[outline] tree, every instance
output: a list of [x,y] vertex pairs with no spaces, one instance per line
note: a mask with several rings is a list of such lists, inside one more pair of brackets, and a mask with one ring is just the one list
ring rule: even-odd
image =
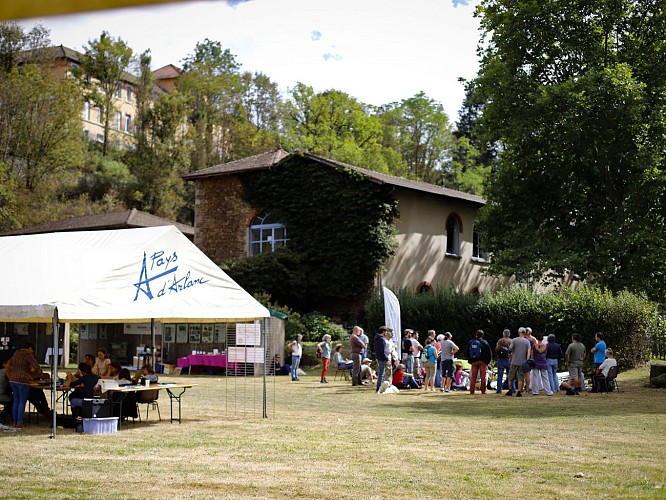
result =
[[26,64],[21,67],[20,73],[16,67],[4,78],[0,80],[0,161],[9,165],[20,183],[24,188],[33,193],[70,169],[76,169],[81,165],[83,157],[83,144],[80,122],[81,96],[77,85],[71,80],[61,80],[48,71],[44,71],[35,65]]
[[422,91],[414,96],[387,107],[384,111],[389,113],[386,118],[393,128],[396,135],[394,142],[399,152],[406,163],[408,175],[418,180],[435,183],[440,179],[442,169],[452,143],[452,137],[449,122],[441,104],[426,96]]
[[185,137],[184,123],[186,118],[186,98],[179,92],[166,93],[155,89],[150,68],[151,58],[149,53],[145,52],[140,57],[140,74],[137,87],[137,146],[127,157],[137,181],[135,193],[137,200],[129,200],[131,204],[135,204],[141,209],[167,218],[176,219],[180,208],[184,203],[184,188],[181,175],[188,171],[189,161],[189,147]]
[[0,22],[0,75],[7,74],[16,67],[18,63],[34,62],[43,56],[43,49],[49,45],[49,30],[39,24],[34,26],[31,30],[26,32],[21,25],[15,22]]
[[81,67],[79,72],[87,92],[86,97],[92,101],[100,108],[103,118],[104,130],[102,152],[105,157],[108,152],[111,117],[115,109],[116,94],[123,81],[132,59],[133,51],[121,38],[115,39],[104,30],[99,38],[89,41],[81,58]]
[[221,43],[207,40],[197,43],[193,54],[185,58],[183,71],[178,81],[178,89],[188,98],[188,120],[191,125],[190,133],[194,146],[191,158],[191,170],[198,170],[232,159],[234,143],[232,139],[235,126],[242,121],[241,101],[242,97],[242,84],[239,72],[240,64],[236,62],[235,56],[227,49],[222,49]]
[[290,97],[285,104],[284,113],[285,142],[288,148],[304,151],[386,173],[388,169],[383,157],[381,142],[382,136],[382,124],[378,117],[370,113],[369,108],[347,94],[336,90],[315,93],[313,88],[299,82],[291,91]]
[[481,62],[479,74],[470,86],[476,100],[484,104],[479,129],[481,139],[489,143],[502,142],[496,172],[489,185],[489,202],[482,212],[486,241],[493,254],[490,271],[496,274],[515,275],[521,280],[536,280],[552,272],[561,275],[566,271],[615,290],[645,291],[654,299],[666,299],[666,252],[666,178],[664,163],[666,156],[666,59],[660,56],[666,30],[666,6],[663,2],[620,0],[609,2],[577,0],[562,2],[538,0],[484,0],[478,10],[484,35],[480,46]]
[[445,187],[481,196],[484,194],[484,184],[489,176],[491,167],[483,165],[480,151],[472,145],[471,141],[466,136],[456,137],[454,136],[449,158],[444,163],[441,182]]

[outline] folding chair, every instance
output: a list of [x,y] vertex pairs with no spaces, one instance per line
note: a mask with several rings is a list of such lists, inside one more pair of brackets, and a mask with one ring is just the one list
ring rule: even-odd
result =
[[334,375],[334,381],[337,380],[338,373],[339,375],[340,373],[346,382],[348,379],[348,373],[350,378],[351,376],[351,369],[349,368],[342,368],[338,367]]
[[609,381],[614,384],[613,388],[610,392],[616,390],[620,393],[619,387],[616,380],[618,373],[618,369],[617,365],[613,366],[609,369],[608,375],[603,379],[602,378],[603,384],[603,388],[601,392],[609,392]]
[[159,419],[161,422],[161,417],[158,400],[159,396],[159,390],[153,390],[149,391],[138,391],[136,403],[137,403],[137,412],[140,422],[141,420],[141,415],[139,409],[139,404],[146,404],[146,419],[148,419],[148,413],[151,406],[155,409],[157,409]]

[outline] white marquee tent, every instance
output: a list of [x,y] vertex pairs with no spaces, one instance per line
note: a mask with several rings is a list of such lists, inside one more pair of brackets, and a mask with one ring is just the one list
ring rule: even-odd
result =
[[146,322],[156,318],[166,322],[229,322],[259,319],[270,316],[268,310],[232,280],[213,262],[173,226],[148,228],[81,232],[70,232],[0,237],[0,265],[3,284],[0,288],[0,322],[51,322],[56,308],[61,322],[78,323],[119,323]]
[[[70,232],[0,237],[0,322],[53,323],[57,331],[57,323],[132,323],[159,320],[163,322],[236,322],[257,320],[269,317],[269,311],[231,279],[211,260],[173,226],[148,228],[81,232]],[[53,352],[57,352],[58,335],[54,335]],[[52,356],[53,371],[57,365],[57,356]],[[55,437],[55,416],[52,436]]]

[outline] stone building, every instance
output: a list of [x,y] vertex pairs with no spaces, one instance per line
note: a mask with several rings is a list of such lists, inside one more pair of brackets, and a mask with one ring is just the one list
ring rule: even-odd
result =
[[[349,169],[362,174],[370,181],[386,187],[397,202],[399,216],[395,219],[397,247],[395,255],[388,260],[379,279],[383,285],[395,288],[405,287],[421,291],[435,286],[450,287],[469,292],[481,292],[497,289],[501,283],[499,279],[482,274],[487,258],[482,248],[482,237],[475,228],[475,220],[479,209],[485,204],[485,200],[477,196],[426,183],[409,180],[368,170],[309,154],[293,154],[280,149],[274,151],[211,167],[185,175],[184,179],[195,182],[195,244],[217,263],[275,250],[283,245],[289,245],[288,236],[289,228],[258,207],[251,206],[243,196],[242,175],[248,172],[267,171],[279,164],[299,158],[301,162],[315,163],[323,169]],[[302,196],[298,186],[294,186],[294,196]]]

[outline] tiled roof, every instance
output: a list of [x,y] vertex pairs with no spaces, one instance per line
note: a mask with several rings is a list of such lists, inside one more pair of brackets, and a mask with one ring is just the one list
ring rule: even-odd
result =
[[172,64],[167,65],[162,67],[152,72],[153,76],[155,80],[167,79],[176,78],[181,74],[182,70]]
[[476,195],[471,194],[419,181],[411,180],[365,169],[341,162],[320,157],[305,153],[303,156],[312,160],[338,168],[348,168],[363,174],[375,181],[381,184],[386,184],[449,197],[474,202],[483,205],[487,202],[485,199]]
[[252,156],[238,160],[210,167],[188,174],[182,176],[184,179],[191,180],[199,178],[226,174],[261,169],[266,169],[287,157],[289,153],[281,149]]
[[187,180],[195,180],[201,178],[255,170],[266,169],[288,157],[296,155],[301,155],[306,158],[335,168],[347,168],[361,173],[376,182],[432,194],[469,201],[483,206],[487,202],[484,198],[471,194],[423,182],[406,179],[365,169],[348,164],[306,153],[288,153],[282,149],[278,150],[203,169],[183,176]]
[[[54,58],[62,58],[70,60],[80,64],[82,55],[81,53],[71,48],[62,45],[54,47],[47,48],[54,51]],[[123,71],[122,76],[123,81],[132,83],[136,85],[139,81],[138,77],[130,73]]]
[[45,223],[30,227],[1,233],[0,236],[47,233],[86,230],[100,230],[134,228],[174,225],[186,236],[191,239],[194,234],[194,227],[178,223],[134,209],[119,212],[112,212],[74,217],[59,221]]

